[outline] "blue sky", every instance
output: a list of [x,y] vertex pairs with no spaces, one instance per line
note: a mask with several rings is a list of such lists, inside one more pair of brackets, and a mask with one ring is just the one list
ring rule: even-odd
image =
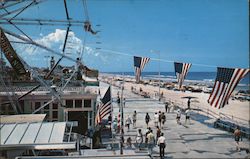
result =
[[[133,55],[142,56],[146,56],[155,59],[162,59],[160,63],[161,71],[173,71],[173,62],[163,62],[163,60],[194,63],[190,71],[216,71],[215,66],[249,68],[249,41],[248,0],[104,0],[87,0],[89,17],[95,30],[101,30],[101,32],[96,36],[85,33],[82,27],[71,27],[72,32],[71,35],[73,40],[78,46],[82,45],[85,37],[86,41],[85,45],[86,49],[83,56],[83,62],[87,65],[92,68],[98,69],[103,72],[122,71],[133,71]],[[24,31],[34,39],[60,52],[64,37],[66,26],[53,27],[43,26],[20,26]],[[17,17],[23,17],[47,19],[65,19],[65,14],[62,0],[50,0],[28,9]],[[39,49],[35,49],[31,46],[19,46],[13,44],[19,54],[32,66],[46,67],[47,63],[44,57],[51,54]],[[68,1],[69,11],[69,15],[75,20],[86,20],[81,0]],[[145,68],[145,71],[158,71],[159,60],[151,60]],[[14,32],[21,34],[13,27],[5,24],[3,27]],[[76,48],[70,56],[76,57],[76,52],[80,49],[76,45]],[[71,61],[64,60],[62,64],[69,65],[74,65]],[[97,47],[102,49],[96,51]],[[203,66],[201,65],[208,65],[213,67]],[[101,44],[96,44],[96,42],[101,42]],[[98,24],[102,26],[95,26]]]

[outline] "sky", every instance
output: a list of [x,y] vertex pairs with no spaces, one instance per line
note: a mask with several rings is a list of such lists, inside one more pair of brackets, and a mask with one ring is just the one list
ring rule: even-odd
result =
[[[96,35],[84,32],[83,26],[79,27],[72,26],[69,39],[73,46],[68,46],[67,55],[76,58],[84,45],[82,62],[91,68],[97,69],[102,72],[123,72],[134,71],[133,62],[133,56],[151,57],[150,61],[145,67],[144,72],[154,72],[158,71],[160,65],[160,71],[169,72],[174,72],[174,61],[179,62],[192,63],[191,71],[198,71],[202,72],[207,71],[216,72],[216,67],[245,68],[249,68],[249,25],[248,0],[86,0],[87,4],[88,16],[94,30],[101,31]],[[42,26],[18,25],[23,31],[36,41],[61,53],[67,26]],[[66,19],[64,8],[63,0],[49,0],[29,8],[15,18]],[[29,65],[39,67],[47,67],[48,64],[46,56],[54,56],[57,60],[59,57],[36,47],[29,45],[12,44],[17,52]],[[67,2],[69,15],[73,20],[78,20],[85,21],[87,17],[81,0],[72,0]],[[16,33],[22,35],[16,28],[10,25],[1,25],[1,27]],[[64,59],[61,64],[64,65],[75,65],[72,61]],[[16,40],[12,37],[8,36],[11,40]],[[10,7],[9,10],[15,9],[15,7]],[[0,10],[1,14],[5,11]]]

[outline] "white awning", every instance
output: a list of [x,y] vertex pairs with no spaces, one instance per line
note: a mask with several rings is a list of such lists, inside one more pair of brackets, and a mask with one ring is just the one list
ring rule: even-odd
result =
[[70,142],[64,141],[65,130],[66,126],[66,122],[39,122],[37,123],[25,123],[5,124],[1,124],[0,135],[1,136],[0,141],[0,148],[9,149],[9,148],[24,149],[39,149],[37,150],[46,149],[75,149],[75,142]]
[[44,119],[46,115],[47,114],[21,114],[19,115],[1,115],[0,118],[1,124],[6,123],[17,123],[32,122],[42,122]]

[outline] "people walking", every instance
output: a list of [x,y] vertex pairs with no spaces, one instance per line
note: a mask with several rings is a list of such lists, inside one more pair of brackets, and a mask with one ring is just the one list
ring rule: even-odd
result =
[[165,112],[168,113],[168,109],[169,103],[167,101],[165,104]]
[[161,128],[161,124],[162,120],[161,116],[162,114],[160,110],[158,114],[159,114],[159,120],[158,120],[160,128]]
[[132,146],[132,141],[131,137],[128,137],[126,143],[128,148],[131,148]]
[[162,125],[161,123],[162,128],[161,126],[162,130],[164,125],[165,124],[166,120],[166,114],[165,116],[164,112],[162,112],[161,117]]
[[127,99],[123,98],[123,105],[125,109],[126,100]]
[[185,122],[186,125],[187,121],[188,121],[190,125],[190,110],[188,108],[185,112],[186,117]]
[[236,144],[236,151],[240,151],[240,150],[239,144],[240,138],[242,142],[242,138],[240,128],[241,127],[237,126],[234,132],[234,136]]
[[156,111],[154,117],[154,122],[156,128],[158,125],[159,119],[159,115]]
[[132,122],[130,116],[128,116],[126,120],[126,125],[128,129],[129,132],[130,129],[130,125]]
[[132,117],[133,123],[133,124],[134,129],[136,127],[137,113],[135,110]]
[[190,104],[191,102],[190,97],[187,102],[188,109],[190,109]]
[[153,130],[150,130],[149,134],[147,135],[148,143],[148,154],[152,159],[152,154],[153,148],[155,144],[155,138],[153,132]]
[[108,123],[110,127],[110,131],[112,132],[112,116],[113,115],[109,114],[108,119]]
[[118,106],[120,103],[120,96],[118,94],[117,99]]
[[143,141],[143,137],[141,129],[138,129],[138,132],[136,137],[136,141],[138,149],[141,150],[141,148]]
[[150,132],[151,131],[151,127],[149,127],[146,129],[145,138],[145,144],[148,144],[148,140],[147,136]]
[[118,126],[117,122],[118,122],[117,116],[115,116],[115,119],[113,121],[113,129],[117,134],[118,132]]
[[147,127],[148,129],[148,124],[150,120],[150,117],[148,113],[146,113],[145,120]]
[[161,128],[160,130],[159,126],[155,127],[157,128],[156,131],[156,139],[157,141],[160,136],[161,134]]
[[177,114],[176,121],[177,119],[177,124],[182,124],[180,123],[181,115],[181,110],[179,109],[177,110]]
[[159,146],[160,153],[160,157],[161,159],[164,158],[165,153],[164,149],[165,151],[166,144],[165,140],[166,140],[164,136],[164,133],[161,133],[161,135],[158,139],[157,141],[157,145]]

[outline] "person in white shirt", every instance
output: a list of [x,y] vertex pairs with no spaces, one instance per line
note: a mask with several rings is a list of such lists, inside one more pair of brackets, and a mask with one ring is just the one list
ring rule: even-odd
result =
[[160,157],[161,159],[165,157],[164,156],[165,152],[164,152],[166,145],[166,141],[164,140],[166,140],[164,136],[164,133],[161,133],[161,136],[158,138],[157,143],[158,147],[159,145],[160,153]]
[[155,138],[153,132],[153,130],[149,130],[151,131],[147,134],[148,144],[147,142],[148,146],[148,154],[152,159],[153,146],[154,148],[155,142]]
[[155,113],[154,118],[155,127],[159,126],[158,125],[159,119],[159,115],[156,111]]
[[141,146],[143,142],[143,137],[141,129],[138,129],[138,133],[136,137],[136,142],[139,150],[141,150]]

